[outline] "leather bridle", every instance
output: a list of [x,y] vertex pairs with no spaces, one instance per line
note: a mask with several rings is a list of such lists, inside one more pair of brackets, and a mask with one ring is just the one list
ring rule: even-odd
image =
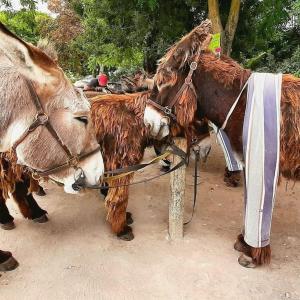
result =
[[172,112],[173,108],[178,101],[181,97],[184,92],[187,88],[191,88],[193,92],[197,97],[196,92],[192,79],[192,77],[194,73],[197,68],[201,53],[201,49],[200,51],[198,51],[194,59],[191,63],[189,72],[186,78],[185,79],[183,84],[172,100],[167,106],[163,106],[154,101],[149,98],[150,99],[147,99],[146,103],[151,105],[163,112],[166,116],[172,119],[176,122],[176,115]]
[[[45,126],[54,139],[55,139],[60,146],[63,152],[68,156],[68,160],[64,163],[55,166],[49,169],[44,171],[40,171],[30,168],[28,168],[34,176],[41,177],[45,177],[63,170],[66,168],[73,167],[75,170],[80,169],[78,165],[81,160],[99,151],[101,147],[97,147],[97,148],[87,153],[83,153],[79,155],[73,155],[68,147],[62,141],[53,127],[50,122],[49,117],[45,112],[41,103],[40,99],[35,90],[31,81],[25,80],[32,98],[34,105],[36,109],[36,114],[34,119],[31,124],[16,142],[13,145],[11,149],[15,151],[18,146],[23,142],[28,135],[40,126]],[[81,168],[81,175],[83,172]]]

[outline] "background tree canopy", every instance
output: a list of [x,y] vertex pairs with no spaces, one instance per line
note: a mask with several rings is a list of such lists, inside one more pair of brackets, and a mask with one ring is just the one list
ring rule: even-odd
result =
[[245,66],[254,70],[293,73],[300,77],[300,0],[266,0],[262,1],[252,0],[212,0],[90,0],[48,0],[48,7],[54,16],[50,16],[36,11],[36,0],[22,0],[21,4],[23,8],[18,11],[14,11],[8,0],[0,0],[1,9],[0,16],[0,21],[7,25],[11,30],[29,42],[36,43],[39,38],[47,38],[53,42],[58,52],[60,63],[68,74],[75,77],[97,72],[99,68],[114,70],[119,69],[129,72],[137,68],[142,68],[151,73],[155,72],[156,62],[175,41],[190,30],[208,16],[208,4],[215,4],[219,11],[219,18],[224,27],[227,22],[232,3],[239,5],[239,17],[232,45],[227,53]]

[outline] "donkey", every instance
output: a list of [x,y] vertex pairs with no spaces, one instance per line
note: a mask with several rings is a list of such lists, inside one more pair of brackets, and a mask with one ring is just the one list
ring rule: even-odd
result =
[[[0,25],[0,152],[5,152],[12,148],[15,150],[19,164],[24,165],[38,173],[42,173],[63,184],[66,192],[71,193],[78,193],[73,187],[79,170],[84,173],[86,183],[93,185],[97,184],[104,171],[103,159],[94,135],[94,131],[89,119],[90,105],[86,98],[77,90],[73,86],[56,63],[39,49],[23,41],[8,30],[1,22]],[[6,268],[5,262],[11,258],[6,252],[1,252],[0,263]]]
[[[160,138],[169,134],[169,127],[170,119],[162,112],[161,107],[171,107],[178,123],[186,128],[194,119],[196,110],[199,117],[205,117],[212,122],[220,129],[224,123],[227,115],[251,74],[250,70],[244,69],[232,59],[226,56],[217,57],[212,53],[206,50],[211,38],[210,32],[211,28],[211,22],[206,20],[172,47],[161,60],[155,76],[155,84],[145,111],[144,122],[150,129],[152,135]],[[300,156],[299,152],[300,138],[299,130],[300,110],[300,79],[288,74],[283,76],[282,81],[281,106],[280,157],[279,167],[281,175],[292,180],[300,180]],[[245,114],[247,94],[244,90],[227,124],[225,130],[237,157],[243,161],[243,147],[242,140],[243,122]],[[271,252],[270,245],[259,247],[253,247],[246,242],[243,234],[240,234],[233,248],[243,253],[238,261],[242,266],[253,267],[270,262]]]
[[[92,121],[94,125],[97,139],[101,147],[104,159],[105,169],[109,170],[113,170],[137,164],[142,160],[144,154],[145,148],[153,145],[158,148],[163,144],[154,141],[151,137],[149,131],[145,126],[143,122],[143,114],[146,104],[146,100],[149,96],[149,92],[141,92],[143,93],[117,95],[113,94],[102,95],[92,98],[91,115]],[[107,219],[111,226],[113,232],[121,239],[128,241],[134,238],[130,225],[133,221],[130,213],[126,213],[129,194],[129,183],[134,175],[127,175],[125,177],[111,181],[109,185],[118,187],[109,189],[106,199],[107,215]],[[188,142],[195,138],[201,143],[202,157],[206,155],[210,146],[210,142],[208,127],[207,123],[195,122],[189,126],[189,130],[186,132],[177,126],[172,126],[172,136],[187,135]]]

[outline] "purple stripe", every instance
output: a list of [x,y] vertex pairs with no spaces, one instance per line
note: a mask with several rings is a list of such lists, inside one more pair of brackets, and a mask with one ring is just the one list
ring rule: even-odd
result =
[[274,179],[276,175],[277,155],[278,146],[277,133],[278,130],[277,125],[277,112],[275,82],[275,76],[272,74],[267,74],[266,76],[264,90],[264,128],[265,148],[264,159],[265,163],[264,168],[264,177],[265,191],[262,222],[261,235],[262,246],[264,246],[264,242],[269,245],[270,231],[272,218],[273,202],[274,183]]
[[224,131],[225,130],[219,129],[219,134],[221,135],[223,142],[224,143],[222,143],[225,149],[225,150],[228,154],[228,158],[230,161],[232,168],[233,169],[229,171],[239,171],[240,169],[238,163],[235,158],[231,145],[231,144],[227,135]]
[[[247,98],[245,114],[244,118],[243,129],[243,137],[242,135],[243,143],[243,147],[244,161],[246,165],[246,163],[247,143],[248,138],[249,126],[249,119],[251,110],[253,103],[252,99],[254,88],[253,80],[253,76],[251,76],[248,81],[247,94]],[[246,174],[245,172],[246,170],[246,166],[245,164],[244,173],[244,216],[246,216],[247,198]]]
[[254,88],[253,80],[254,80],[252,75],[249,79],[248,83],[247,94],[247,101],[244,119],[243,128],[243,145],[244,161],[246,161],[247,144],[249,127],[249,119],[252,106],[253,105],[252,100]]

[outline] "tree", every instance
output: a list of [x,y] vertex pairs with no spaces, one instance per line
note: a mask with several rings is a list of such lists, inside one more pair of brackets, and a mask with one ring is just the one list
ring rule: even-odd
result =
[[240,11],[240,20],[236,32],[236,36],[233,43],[232,57],[241,62],[248,68],[259,71],[270,72],[282,72],[300,74],[299,48],[300,32],[300,0],[279,0],[275,1],[271,0],[258,1],[254,0],[247,0],[242,3]]
[[232,49],[232,45],[236,30],[239,18],[239,14],[241,2],[240,0],[231,0],[231,3],[229,13],[226,24],[225,29],[224,29],[222,24],[219,6],[219,0],[208,0],[208,15],[212,22],[213,28],[213,33],[221,33],[221,41],[222,53],[226,54],[226,55],[230,56]]
[[42,13],[23,9],[17,12],[8,10],[0,11],[0,21],[7,26],[14,32],[23,39],[34,44],[36,44],[41,36],[41,30],[42,24],[50,17]]

